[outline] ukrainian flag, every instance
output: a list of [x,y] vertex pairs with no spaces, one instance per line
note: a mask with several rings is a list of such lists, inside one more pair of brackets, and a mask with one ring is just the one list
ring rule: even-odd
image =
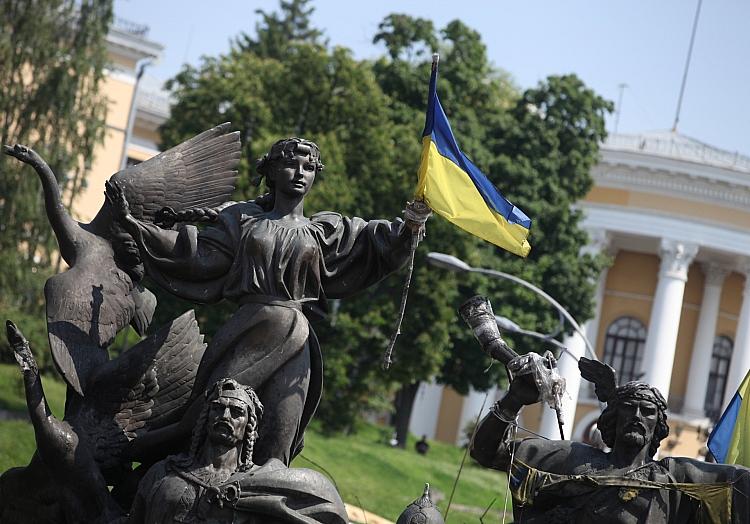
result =
[[709,450],[718,463],[733,464],[739,464],[745,466],[750,466],[750,371],[745,377],[730,403],[711,433],[707,443]]
[[428,103],[416,197],[426,202],[432,210],[468,232],[522,257],[527,256],[531,247],[527,241],[531,220],[518,208],[508,201],[459,148],[436,92],[437,70],[437,55],[434,55],[430,82]]

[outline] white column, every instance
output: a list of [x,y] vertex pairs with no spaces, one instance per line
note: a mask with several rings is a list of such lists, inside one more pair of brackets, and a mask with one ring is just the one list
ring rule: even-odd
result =
[[724,407],[726,407],[750,368],[750,261],[743,268],[745,275],[745,282],[743,290],[743,302],[740,311],[731,361],[728,375],[725,395],[724,400]]
[[[595,305],[594,316],[583,326],[587,339],[595,350],[598,336],[601,319],[601,315],[606,289],[606,282],[609,270],[609,266],[602,269],[597,281],[597,285],[595,295]],[[589,230],[591,241],[589,245],[584,248],[583,252],[589,252],[593,254],[604,253],[614,262],[618,250],[612,245],[611,236],[607,231],[600,229],[595,230]]]
[[685,286],[689,266],[698,251],[697,245],[662,238],[660,251],[661,259],[659,277],[651,313],[643,361],[644,381],[656,387],[663,394],[664,398],[668,398]]
[[434,379],[430,382],[422,382],[419,387],[414,403],[409,423],[409,431],[418,437],[426,435],[428,439],[434,439],[438,420],[442,396],[443,386],[436,383]]
[[456,445],[463,445],[467,443],[467,439],[464,431],[469,424],[473,424],[479,420],[488,413],[493,404],[493,399],[497,396],[496,387],[493,386],[490,390],[483,392],[477,391],[470,387],[468,395],[463,398],[463,403],[459,421],[458,431],[456,441]]
[[722,286],[728,270],[714,263],[702,264],[705,279],[703,295],[690,364],[684,408],[684,413],[691,416],[700,417],[705,417],[704,407],[713,347],[720,305]]
[[[587,338],[595,351],[600,327],[602,307],[606,290],[606,281],[609,271],[609,267],[602,269],[599,280],[597,284],[595,313],[594,317],[585,324],[584,329]],[[607,253],[614,259],[615,251],[610,249]]]
[[[578,366],[578,359],[587,354],[584,339],[576,332],[566,337],[563,343],[570,353],[561,353],[558,360],[558,372],[566,381],[566,392],[563,396],[561,404],[561,411],[564,423],[563,427],[565,439],[571,438],[581,383],[581,378]],[[583,330],[592,346],[596,343],[595,339],[601,314],[601,310],[605,289],[608,268],[604,268],[598,277],[595,298],[594,317],[582,326]],[[549,406],[544,406],[541,420],[539,433],[551,439],[560,439],[560,433],[556,413]],[[593,255],[606,250],[610,241],[610,237],[605,230],[589,230],[590,243],[582,249],[582,253],[589,253]]]

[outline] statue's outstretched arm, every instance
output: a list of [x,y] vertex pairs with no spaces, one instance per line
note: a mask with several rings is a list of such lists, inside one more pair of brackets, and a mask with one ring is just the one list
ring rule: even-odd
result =
[[198,230],[192,226],[185,226],[177,230],[164,229],[146,221],[137,220],[130,212],[130,207],[122,187],[115,183],[107,182],[105,195],[113,210],[114,217],[134,240],[145,263],[178,278],[201,281],[221,276],[229,270],[233,260],[223,251],[202,245],[198,236]]

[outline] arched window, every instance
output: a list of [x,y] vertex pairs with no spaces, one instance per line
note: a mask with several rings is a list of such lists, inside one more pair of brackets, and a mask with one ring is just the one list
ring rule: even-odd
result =
[[611,366],[616,370],[619,384],[623,384],[629,381],[636,380],[640,377],[642,356],[645,344],[647,331],[645,325],[637,319],[632,317],[620,317],[610,324],[606,332],[603,361]]
[[727,383],[727,378],[733,347],[733,341],[729,338],[725,336],[717,336],[714,341],[711,362],[704,406],[706,416],[716,421],[721,414],[724,395]]

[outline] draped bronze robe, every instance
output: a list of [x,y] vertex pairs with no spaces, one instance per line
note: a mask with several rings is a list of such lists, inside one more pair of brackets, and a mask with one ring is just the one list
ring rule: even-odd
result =
[[231,377],[256,389],[266,408],[256,452],[260,463],[274,456],[287,464],[301,450],[303,433],[319,402],[322,386],[322,362],[318,342],[308,320],[323,316],[327,298],[344,298],[372,285],[403,265],[409,255],[410,233],[400,219],[393,221],[348,218],[332,212],[323,212],[292,225],[268,218],[268,213],[252,201],[230,205],[220,213],[218,225],[199,231],[193,226],[182,226],[177,232],[161,229],[149,223],[139,223],[141,255],[150,277],[170,293],[195,302],[212,303],[225,298],[241,306],[218,331],[207,349],[196,379],[195,392],[201,392],[218,378]]
[[[300,468],[287,468],[280,461],[272,459],[262,466],[254,466],[247,472],[233,474],[219,489],[232,484],[237,487],[238,499],[219,508],[204,488],[176,473],[171,457],[152,466],[139,486],[128,524],[216,523],[229,522],[236,524],[344,524],[348,521],[345,506],[330,480],[317,471]],[[179,460],[184,457],[174,457]]]

